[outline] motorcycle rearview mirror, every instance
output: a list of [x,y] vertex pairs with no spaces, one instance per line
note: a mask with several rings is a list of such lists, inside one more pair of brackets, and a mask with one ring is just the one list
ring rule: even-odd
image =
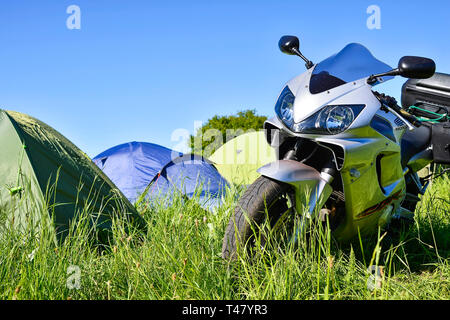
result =
[[299,41],[298,37],[286,35],[281,37],[278,43],[278,45],[281,51],[282,52],[289,55],[296,55],[299,51]]
[[294,36],[286,35],[281,37],[278,43],[279,49],[284,53],[290,55],[296,55],[303,59],[304,60],[306,64],[305,65],[307,69],[310,69],[314,65],[312,61],[308,60],[307,58],[303,56],[299,49],[300,44],[299,41],[298,37]]
[[398,67],[399,75],[406,78],[424,79],[429,78],[434,75],[436,67],[435,62],[431,59],[422,57],[410,56],[404,56],[399,60]]
[[383,76],[397,76],[399,75],[406,78],[423,79],[429,78],[434,75],[436,67],[435,62],[431,59],[423,57],[411,56],[404,56],[399,60],[397,68],[387,72],[375,75],[370,76],[367,80],[367,84],[373,84],[377,82],[377,78]]

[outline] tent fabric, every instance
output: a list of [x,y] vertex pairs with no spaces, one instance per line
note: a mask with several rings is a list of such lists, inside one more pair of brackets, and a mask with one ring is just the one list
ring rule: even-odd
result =
[[150,188],[150,197],[154,197],[163,194],[171,194],[174,192],[178,192],[190,198],[194,197],[198,198],[203,207],[209,209],[216,207],[220,204],[221,198],[225,192],[225,188],[228,184],[226,180],[222,177],[215,167],[206,159],[200,156],[191,154],[187,154],[176,158],[170,162],[160,170],[160,175],[156,177],[154,184]]
[[93,158],[93,162],[106,174],[131,202],[134,202],[163,167],[174,158],[182,154],[159,145],[150,143],[138,142],[129,142],[113,147],[101,153]]
[[41,220],[39,208],[45,209],[51,218],[59,239],[64,239],[67,234],[71,222],[82,212],[88,213],[98,230],[106,231],[111,229],[111,217],[116,216],[125,216],[135,222],[143,223],[135,209],[117,188],[97,166],[80,150],[66,138],[58,132],[44,123],[30,116],[16,112],[0,110],[0,227],[7,228],[13,224],[23,229],[32,224],[39,224]]
[[196,155],[186,155],[161,146],[156,144],[135,141],[112,147],[92,159],[99,167],[122,191],[130,201],[135,202],[145,191],[147,199],[154,199],[158,197],[166,197],[171,198],[174,192],[178,192],[190,198],[196,195],[207,208],[216,207],[224,192],[227,182],[207,159]]
[[241,184],[248,185],[254,182],[259,176],[257,169],[269,163],[277,160],[276,151],[268,144],[263,131],[253,131],[238,136],[228,141],[218,149],[208,158],[217,168],[221,175],[230,182],[237,184]]

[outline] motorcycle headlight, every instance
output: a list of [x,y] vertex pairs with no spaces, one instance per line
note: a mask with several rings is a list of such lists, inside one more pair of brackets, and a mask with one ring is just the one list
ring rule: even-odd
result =
[[294,126],[293,113],[293,106],[295,97],[288,87],[287,85],[281,93],[279,97],[275,106],[275,111],[277,115],[280,119],[287,127],[292,129],[293,124]]
[[295,132],[302,133],[321,134],[332,135],[340,133],[346,130],[353,122],[363,109],[365,105],[329,105],[314,114],[306,119],[298,123],[296,123],[291,127]]

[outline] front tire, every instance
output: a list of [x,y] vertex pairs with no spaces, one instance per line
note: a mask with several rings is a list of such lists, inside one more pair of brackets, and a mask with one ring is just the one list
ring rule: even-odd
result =
[[294,208],[292,187],[287,184],[283,183],[261,176],[253,184],[249,186],[239,201],[234,213],[231,217],[225,233],[222,250],[222,258],[231,260],[235,259],[239,248],[249,249],[253,245],[255,234],[265,222],[267,217],[272,228],[280,218],[288,214],[292,216]]

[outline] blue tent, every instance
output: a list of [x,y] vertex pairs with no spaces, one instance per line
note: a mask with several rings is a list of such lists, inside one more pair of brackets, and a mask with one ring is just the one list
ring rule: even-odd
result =
[[147,198],[170,196],[175,192],[180,192],[187,197],[198,196],[204,206],[209,208],[218,204],[228,183],[219,173],[211,162],[201,156],[190,154],[183,154],[156,144],[141,142],[130,142],[113,147],[97,155],[93,160],[131,202],[135,202],[143,192],[147,192]]

